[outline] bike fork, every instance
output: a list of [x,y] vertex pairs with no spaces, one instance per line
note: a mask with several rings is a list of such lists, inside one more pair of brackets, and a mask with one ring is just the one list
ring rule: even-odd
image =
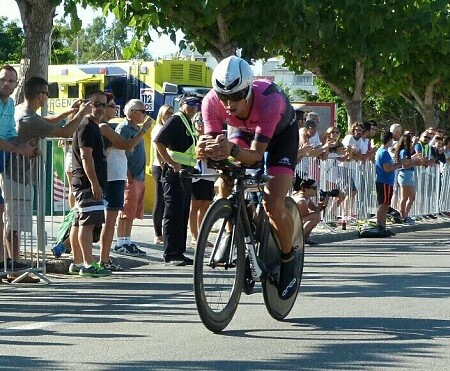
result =
[[256,254],[255,250],[250,237],[246,237],[245,242],[246,248],[250,262],[251,268],[252,279],[255,281],[260,281],[263,275],[267,272],[263,268],[262,270],[260,261]]

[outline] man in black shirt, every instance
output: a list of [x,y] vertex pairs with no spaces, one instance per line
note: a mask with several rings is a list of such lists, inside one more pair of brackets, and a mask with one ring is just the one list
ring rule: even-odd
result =
[[107,181],[107,170],[102,137],[99,125],[104,114],[107,103],[106,95],[100,91],[95,91],[90,94],[89,98],[93,107],[91,113],[87,115],[74,134],[72,149],[73,156],[72,169],[72,187],[76,202],[77,213],[70,235],[70,240],[74,259],[69,268],[69,273],[85,276],[105,276],[112,273],[93,261],[92,251],[93,237],[93,230],[96,225],[104,223],[104,205],[103,201],[104,191]]
[[187,232],[191,195],[191,178],[179,178],[179,171],[183,168],[193,167],[196,163],[195,155],[196,133],[191,120],[197,111],[201,101],[194,95],[186,94],[180,98],[180,108],[178,112],[168,119],[154,140],[158,151],[163,160],[162,167],[162,177],[165,205],[163,220],[163,231],[165,251],[164,256],[166,264],[181,266],[194,264],[192,260],[184,255],[186,248]]

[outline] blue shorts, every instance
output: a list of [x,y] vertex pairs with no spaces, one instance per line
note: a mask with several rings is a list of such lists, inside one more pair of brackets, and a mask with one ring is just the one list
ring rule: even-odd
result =
[[399,185],[402,186],[410,186],[415,187],[414,172],[415,171],[408,170],[398,171],[398,176],[397,180]]
[[108,181],[105,193],[106,209],[113,211],[119,210],[123,210],[124,204],[125,180],[117,180],[115,181]]

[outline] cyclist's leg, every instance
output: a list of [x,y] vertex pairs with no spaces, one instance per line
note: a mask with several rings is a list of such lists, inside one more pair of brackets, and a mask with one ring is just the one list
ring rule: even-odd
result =
[[294,227],[292,218],[285,205],[285,198],[292,184],[292,174],[288,173],[289,174],[277,174],[267,182],[264,193],[264,206],[273,229],[279,240],[281,249],[283,253],[289,253],[292,249],[292,239]]
[[293,238],[294,229],[292,216],[289,213],[285,205],[285,197],[292,184],[292,175],[286,174],[275,175],[266,185],[264,205],[273,229],[279,240],[281,249],[281,259],[278,289],[279,294],[282,299],[288,299],[297,292],[297,278],[295,268],[296,264],[294,255]]
[[288,299],[297,292],[298,285],[295,267],[295,261],[293,241],[294,228],[292,216],[288,211],[285,204],[285,198],[288,192],[292,188],[298,145],[298,131],[296,125],[291,125],[279,134],[271,139],[268,148],[266,161],[269,175],[273,176],[266,185],[264,195],[264,205],[272,227],[280,242],[281,256],[280,274],[278,288],[279,296],[283,299]]

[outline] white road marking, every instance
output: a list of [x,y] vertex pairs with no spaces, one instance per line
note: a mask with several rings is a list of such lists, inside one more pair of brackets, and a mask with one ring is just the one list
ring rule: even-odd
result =
[[72,323],[77,321],[77,318],[58,318],[53,321],[35,322],[30,323],[22,325],[10,327],[2,329],[0,329],[0,334],[11,333],[23,331],[37,330],[40,329],[53,326],[56,324],[63,323]]

